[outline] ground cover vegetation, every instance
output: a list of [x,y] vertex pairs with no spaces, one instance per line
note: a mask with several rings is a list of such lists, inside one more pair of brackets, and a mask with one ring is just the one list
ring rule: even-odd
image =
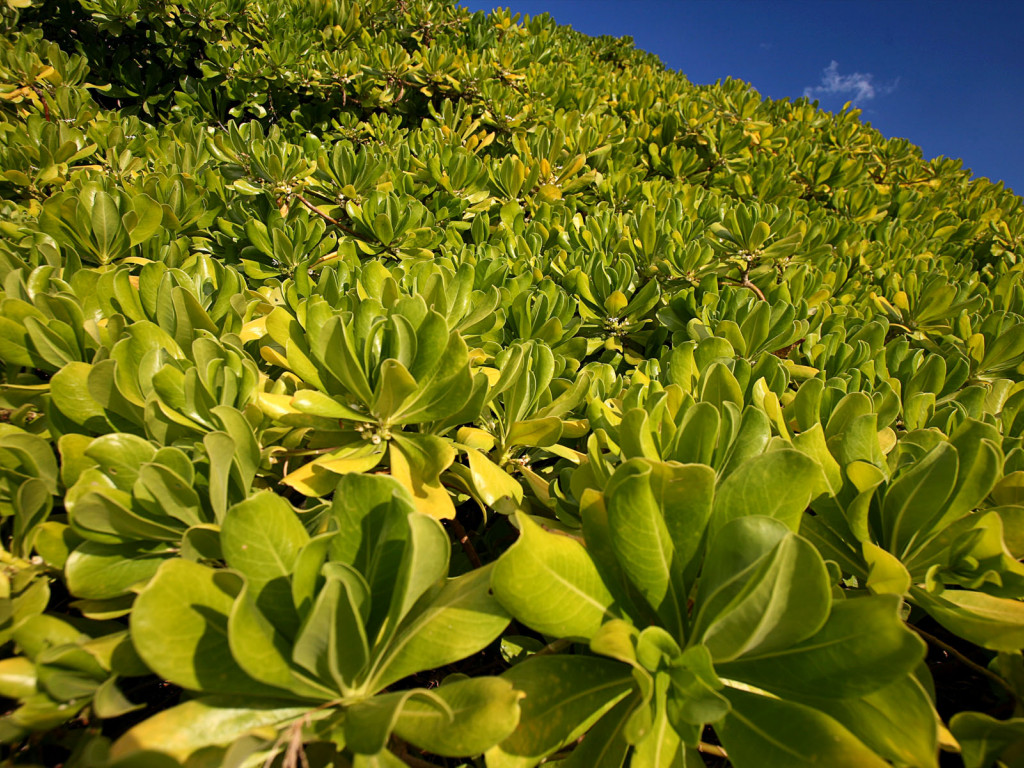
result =
[[0,687],[5,764],[78,766],[437,766],[603,768],[1021,765],[1024,760],[1024,265],[1022,199],[900,139],[884,139],[851,108],[829,115],[807,101],[766,101],[741,81],[698,87],[622,39],[589,39],[542,17],[485,14],[426,0],[6,0],[0,13]]

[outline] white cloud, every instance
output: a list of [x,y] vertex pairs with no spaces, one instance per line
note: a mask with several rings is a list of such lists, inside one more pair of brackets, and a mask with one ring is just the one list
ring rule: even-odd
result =
[[895,90],[898,81],[885,85],[875,84],[872,73],[864,73],[840,74],[838,68],[838,62],[834,60],[822,72],[821,84],[817,86],[808,86],[804,91],[804,96],[810,98],[816,98],[820,96],[841,95],[849,96],[849,100],[856,103],[870,100],[880,95],[885,95]]

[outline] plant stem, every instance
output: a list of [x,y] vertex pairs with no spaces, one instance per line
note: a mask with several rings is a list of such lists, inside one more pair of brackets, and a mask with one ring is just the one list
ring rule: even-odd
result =
[[295,192],[294,196],[312,212],[342,231],[361,240],[366,240],[361,235],[332,217],[329,216],[318,209],[301,194]]
[[995,683],[1009,693],[1015,699],[1017,694],[1015,690],[1002,678],[988,669],[975,662],[951,645],[947,643],[916,626],[908,625],[928,642],[944,650],[966,666]]
[[706,743],[707,742],[700,741],[697,747],[698,751],[702,753],[707,754],[725,759],[729,759],[725,750],[719,746]]
[[465,529],[456,518],[452,518],[447,521],[450,525],[454,534],[474,568],[478,568],[482,567],[482,563],[477,552],[471,542]]
[[750,280],[748,275],[744,274],[740,283],[743,286],[753,291],[761,301],[766,301],[764,293]]
[[557,653],[572,645],[572,641],[566,638],[560,638],[553,641],[535,653],[534,656],[553,654]]

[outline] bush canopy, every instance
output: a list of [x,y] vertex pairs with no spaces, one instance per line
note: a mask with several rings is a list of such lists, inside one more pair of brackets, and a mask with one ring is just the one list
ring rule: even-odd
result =
[[736,79],[699,87],[623,39],[585,37],[543,16],[474,13],[442,0],[3,0],[0,12],[0,680],[5,764],[79,768],[260,767],[735,768],[931,767],[1024,765],[1024,207],[1012,192],[870,128],[850,106],[832,115],[806,99],[769,101]]

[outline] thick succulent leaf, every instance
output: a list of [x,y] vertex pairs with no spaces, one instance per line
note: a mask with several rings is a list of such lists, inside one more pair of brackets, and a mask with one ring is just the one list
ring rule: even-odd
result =
[[710,514],[714,482],[714,471],[702,465],[655,464],[634,458],[617,469],[606,489],[608,517],[612,546],[622,569],[662,619],[663,625],[682,638],[685,634],[688,590],[684,575],[704,536],[706,522]]
[[127,731],[110,748],[110,760],[114,762],[136,757],[151,758],[146,753],[165,755],[183,763],[196,752],[212,746],[225,746],[247,734],[268,727],[280,727],[306,714],[308,707],[291,705],[282,707],[280,702],[259,700],[251,698],[241,699],[224,696],[211,696],[191,700],[158,713]]
[[489,645],[508,625],[510,618],[491,592],[491,573],[494,566],[489,565],[448,581],[434,591],[428,592],[399,626],[375,664],[375,670],[372,674],[372,688],[382,688],[415,673],[444,666],[467,657]]
[[798,530],[804,512],[811,500],[827,489],[825,477],[819,463],[800,451],[785,449],[762,454],[743,463],[742,470],[733,472],[716,489],[711,527],[712,535],[731,520],[748,515],[760,515],[778,519],[794,532]]
[[697,600],[697,618],[693,638],[707,646],[717,662],[731,661],[746,654],[762,654],[785,649],[813,635],[824,625],[829,614],[831,586],[824,562],[810,543],[789,531],[780,521],[764,517],[742,517],[734,520],[721,529],[709,548]]
[[228,621],[228,639],[234,660],[254,679],[271,686],[290,691],[297,698],[329,700],[336,696],[332,688],[315,684],[309,675],[301,675],[290,662],[291,642],[260,611],[250,593],[250,586],[246,582],[234,603]]
[[631,719],[638,705],[638,698],[634,696],[622,700],[603,716],[590,730],[583,740],[560,765],[566,768],[620,768],[624,763],[630,744],[628,733]]
[[453,757],[478,755],[504,739],[515,730],[520,718],[520,699],[525,695],[506,679],[493,677],[462,679],[444,683],[439,687],[430,691],[448,706],[442,709],[433,701],[415,698],[406,701],[394,726],[394,733],[410,743],[437,755]]
[[297,631],[291,658],[298,665],[314,676],[320,683],[344,694],[356,688],[370,657],[370,648],[364,622],[364,608],[368,590],[357,572],[342,563],[328,563],[323,570],[325,581],[312,608]]
[[253,680],[235,661],[228,642],[228,617],[241,586],[239,576],[226,571],[218,571],[190,561],[174,559],[163,563],[157,573],[135,601],[130,620],[132,638],[139,655],[154,672],[177,685],[191,690],[250,696],[282,696],[287,694]]
[[965,768],[990,768],[998,759],[1003,765],[1010,766],[1019,765],[1024,755],[1024,718],[1013,718],[1006,720],[997,720],[985,714],[976,712],[960,712],[950,720],[950,729],[960,745]]
[[292,600],[290,578],[300,551],[309,541],[309,536],[290,504],[280,496],[264,491],[227,510],[221,529],[221,547],[227,565],[246,577],[249,596],[263,616],[288,637],[293,637],[299,619]]
[[938,765],[938,744],[940,723],[931,699],[919,681],[914,676],[908,676],[861,697],[844,698],[820,697],[799,698],[799,701],[830,716],[849,730],[868,747],[884,758],[898,765],[909,765],[934,768]]
[[883,768],[888,764],[844,727],[827,715],[804,705],[727,687],[723,692],[731,704],[730,713],[715,727],[732,764],[738,768],[798,768],[827,765],[833,768]]
[[563,534],[547,531],[526,514],[517,512],[515,516],[521,530],[520,537],[497,561],[492,572],[491,585],[495,596],[511,615],[536,631],[553,636],[587,640],[595,634],[605,619],[614,616],[612,595],[602,581],[587,551],[578,541]]
[[522,712],[518,727],[511,735],[486,754],[488,768],[532,768],[548,755],[571,743],[590,728],[598,719],[633,690],[635,685],[629,666],[604,659],[562,655],[542,655],[532,657],[516,665],[502,676],[525,695],[520,704]]
[[[332,513],[338,527],[337,535],[330,544],[329,559],[349,564],[363,576],[370,589],[370,611],[366,621],[367,636],[372,644],[383,633],[393,632],[402,611],[409,608],[430,586],[438,582],[447,572],[449,551],[446,536],[444,546],[439,546],[438,523],[431,523],[433,528],[419,524],[414,531],[408,517],[417,514],[409,493],[393,479],[381,476],[347,475],[339,483],[332,504]],[[385,626],[388,616],[392,622]]]
[[717,670],[722,676],[742,681],[781,696],[845,698],[865,696],[909,674],[924,658],[926,648],[922,640],[905,626],[899,614],[901,600],[895,595],[881,595],[836,601],[824,626],[816,633],[800,643],[772,650],[748,653],[734,662],[717,664]]
[[1014,599],[997,597],[980,592],[965,590],[946,590],[939,596],[914,586],[911,590],[911,599],[951,632],[984,648],[1011,653],[1024,648],[1024,603]]
[[127,594],[135,587],[148,581],[157,571],[161,563],[173,555],[173,550],[165,544],[159,543],[134,542],[109,544],[87,541],[79,545],[68,557],[65,568],[68,590],[77,597],[94,600],[104,600]]

